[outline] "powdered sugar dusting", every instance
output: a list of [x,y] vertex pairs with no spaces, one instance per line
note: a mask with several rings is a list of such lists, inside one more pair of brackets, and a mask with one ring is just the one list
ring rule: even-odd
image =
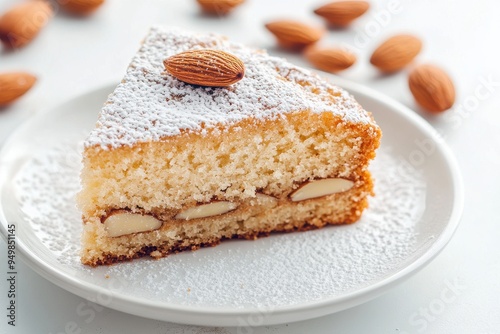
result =
[[251,306],[266,308],[288,306],[335,296],[363,287],[404,265],[417,250],[417,224],[425,208],[425,183],[420,173],[410,167],[402,168],[397,159],[384,146],[380,149],[372,167],[376,183],[376,197],[370,199],[370,206],[358,223],[346,226],[334,226],[314,231],[274,235],[254,241],[227,241],[216,247],[181,253],[159,260],[143,259],[107,267],[91,268],[81,265],[79,259],[81,224],[80,214],[76,208],[74,196],[79,189],[79,164],[77,144],[67,143],[40,154],[25,164],[16,177],[15,190],[21,208],[34,233],[62,266],[78,277],[99,286],[108,286],[109,279],[121,282],[118,286],[127,287],[117,292],[180,305],[243,308]]
[[[264,51],[251,49],[239,44],[230,42],[220,36],[213,34],[203,35],[184,32],[179,30],[154,27],[146,38],[141,48],[132,61],[123,80],[109,97],[103,108],[96,127],[86,141],[85,146],[118,147],[177,135],[185,131],[199,131],[221,125],[225,126],[234,124],[244,119],[272,119],[293,111],[308,110],[315,112],[332,112],[351,122],[372,122],[371,118],[347,92],[326,82],[310,72],[279,58],[271,57]],[[163,59],[184,51],[203,48],[220,49],[234,54],[244,62],[246,69],[245,76],[242,80],[227,88],[198,87],[184,83],[164,72]],[[332,94],[339,95],[332,99]]]

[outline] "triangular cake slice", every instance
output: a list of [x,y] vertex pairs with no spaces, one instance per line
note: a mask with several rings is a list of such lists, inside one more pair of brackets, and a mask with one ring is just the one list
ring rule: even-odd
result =
[[[367,205],[367,198],[372,192],[372,182],[368,166],[379,144],[381,131],[372,118],[348,93],[313,74],[282,59],[269,56],[266,52],[249,48],[213,34],[194,34],[155,26],[149,33],[131,63],[124,78],[109,97],[101,112],[96,126],[85,141],[81,191],[77,200],[83,216],[82,263],[90,265],[108,264],[147,255],[157,258],[180,251],[218,243],[223,239],[239,238],[252,239],[274,232],[302,231],[331,225],[357,222]],[[243,61],[246,71],[242,80],[228,87],[201,87],[182,82],[164,71],[163,60],[184,51],[208,48],[229,52]]]

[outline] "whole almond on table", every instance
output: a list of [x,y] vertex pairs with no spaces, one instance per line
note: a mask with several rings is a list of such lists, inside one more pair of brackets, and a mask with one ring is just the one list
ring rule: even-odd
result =
[[5,46],[13,48],[21,47],[27,44],[37,36],[40,31],[48,22],[50,18],[54,15],[53,10],[49,3],[45,1],[38,0],[34,1],[28,1],[20,4],[13,7],[0,17],[0,39]]
[[321,28],[317,28],[300,22],[289,20],[282,20],[268,23],[265,26],[270,32],[274,34],[277,39],[279,45],[284,48],[294,50],[299,50],[318,41],[322,37],[325,32],[325,30]]
[[95,11],[103,4],[105,0],[57,0],[57,2],[60,6],[62,8],[67,12],[77,15],[89,15]]
[[225,87],[233,84],[244,78],[245,68],[243,62],[235,56],[224,51],[208,49],[202,49],[183,52],[175,55],[164,60],[164,66],[167,72],[174,76],[179,80],[190,84],[213,87]]
[[433,65],[426,64],[424,65],[419,65],[412,70],[409,76],[409,87],[417,103],[427,110],[433,112],[442,112],[452,107],[455,101],[455,88],[451,79],[448,74],[438,67]]
[[412,62],[415,57],[419,54],[422,48],[422,43],[420,39],[412,35],[402,34],[401,35],[397,35],[390,38],[381,44],[373,53],[370,59],[371,64],[378,68],[380,70],[387,73],[398,71],[402,69]]
[[246,0],[196,0],[204,12],[209,14],[216,15],[226,15],[232,11],[236,7],[242,4]]
[[346,69],[353,65],[356,61],[356,56],[352,53],[348,51],[338,48],[326,47],[319,47],[311,46],[305,50],[305,56],[312,65],[318,69],[328,72],[335,73]]
[[335,1],[322,6],[313,11],[314,13],[326,19],[329,24],[333,26],[344,27],[348,26],[353,21],[364,14],[368,10],[370,6],[367,1]]
[[12,103],[27,92],[33,86],[36,81],[36,77],[28,73],[22,72],[13,72],[7,73],[0,74],[0,107],[6,106]]

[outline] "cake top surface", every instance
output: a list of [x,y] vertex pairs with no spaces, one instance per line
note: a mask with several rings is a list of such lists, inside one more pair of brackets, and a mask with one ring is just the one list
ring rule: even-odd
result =
[[[309,71],[296,66],[283,59],[269,56],[265,51],[252,49],[214,34],[197,34],[157,26],[152,28],[146,37],[141,48],[134,57],[122,81],[108,98],[101,112],[96,126],[85,142],[86,147],[99,146],[105,149],[123,146],[132,146],[137,143],[160,140],[167,137],[175,136],[187,131],[206,133],[207,129],[231,126],[245,119],[265,120],[278,118],[287,113],[306,110],[316,113],[330,112],[339,116],[347,122],[362,123],[373,123],[370,115],[345,91],[325,81]],[[182,82],[164,71],[163,59],[184,51],[207,48],[218,49],[232,53],[242,60],[245,65],[245,77],[231,86],[222,88],[193,86]]]

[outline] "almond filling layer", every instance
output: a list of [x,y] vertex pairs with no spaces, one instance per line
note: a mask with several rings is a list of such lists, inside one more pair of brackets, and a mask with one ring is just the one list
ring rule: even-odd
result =
[[[164,222],[163,220],[149,213],[136,213],[123,209],[118,210],[114,210],[101,220],[104,225],[109,237],[116,237],[136,233],[153,231],[161,228]],[[288,200],[294,202],[298,202],[330,195],[347,191],[354,187],[354,182],[346,179],[338,178],[329,178],[306,182],[288,196]],[[170,220],[186,221],[190,220],[214,217],[231,213],[239,208],[241,204],[227,201],[216,201],[199,205],[185,209],[172,216]],[[248,205],[255,206],[261,206],[263,210],[267,207],[277,205],[278,199],[267,195],[258,193],[254,201],[252,199]]]

